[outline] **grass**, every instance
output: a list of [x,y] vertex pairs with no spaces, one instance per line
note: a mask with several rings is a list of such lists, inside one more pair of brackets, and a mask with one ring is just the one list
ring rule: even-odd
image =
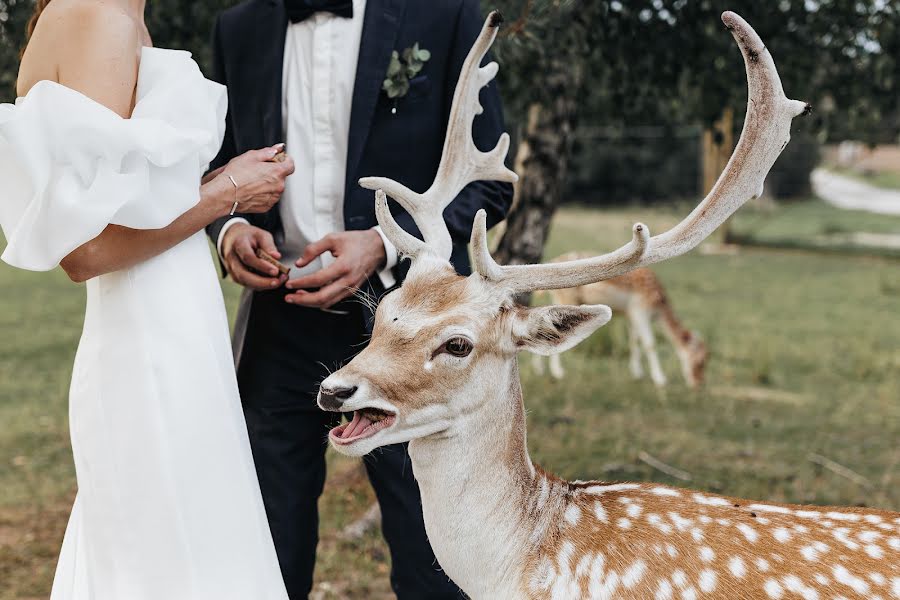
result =
[[[692,474],[691,487],[768,500],[830,504],[869,504],[900,511],[900,268],[891,258],[741,248],[736,254],[695,253],[657,266],[680,318],[705,335],[712,352],[706,389],[693,393],[681,383],[672,351],[660,335],[661,357],[672,384],[662,392],[647,381],[633,382],[628,373],[625,328],[618,319],[562,358],[570,377],[560,383],[536,376],[524,359],[523,375],[528,412],[530,450],[535,461],[565,477],[650,480],[685,485],[637,460],[641,450]],[[0,424],[0,599],[46,598],[75,485],[67,434],[66,395],[72,360],[81,326],[84,290],[69,283],[61,273],[31,274],[0,266]],[[317,590],[318,598],[388,598],[389,557],[376,528],[357,540],[345,540],[338,532],[363,514],[374,499],[359,462],[331,455],[331,470],[323,502]],[[659,232],[679,219],[675,211],[635,209],[602,212],[570,208],[558,214],[548,245],[548,257],[573,249],[604,251],[628,240],[631,222],[642,220]],[[820,212],[818,207],[800,205],[785,210],[793,223],[777,225],[791,231],[812,219],[852,230],[888,226],[880,216]],[[872,488],[863,487],[807,460],[810,453],[825,455],[870,480]],[[225,285],[230,307],[234,307],[236,288]]]
[[843,210],[814,198],[809,200],[785,203],[774,207],[760,206],[748,206],[736,215],[731,222],[730,238],[739,244],[790,249],[804,249],[844,253],[853,253],[900,257],[900,217],[874,214],[862,211]]

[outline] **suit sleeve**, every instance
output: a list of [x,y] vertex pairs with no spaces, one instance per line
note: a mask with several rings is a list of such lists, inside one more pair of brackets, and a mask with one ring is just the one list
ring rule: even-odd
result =
[[[213,57],[211,79],[227,87],[225,63],[222,41],[222,17],[218,16],[212,38]],[[214,170],[226,164],[237,155],[230,104],[226,118],[226,127],[222,146],[218,154],[211,163],[209,169]],[[227,216],[216,220],[206,227],[206,233],[216,246],[224,224],[235,217]]]

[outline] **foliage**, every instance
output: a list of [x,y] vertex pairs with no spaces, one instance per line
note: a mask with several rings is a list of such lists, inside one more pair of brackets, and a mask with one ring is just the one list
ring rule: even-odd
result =
[[[817,129],[831,139],[896,140],[900,130],[900,5],[884,0],[781,0],[774,2],[739,0],[497,0],[493,3],[503,10],[509,23],[495,49],[502,66],[500,78],[513,116],[520,121],[525,105],[542,99],[541,75],[550,57],[561,52],[574,52],[586,65],[588,93],[581,96],[583,123],[603,125],[669,125],[713,122],[729,104],[741,115],[746,97],[745,76],[738,50],[719,18],[722,11],[731,9],[746,18],[762,37],[775,58],[788,96],[809,100],[817,110]],[[556,31],[584,12],[591,12],[591,26],[573,48],[560,48]]]
[[392,53],[387,72],[387,76],[383,83],[383,89],[391,99],[399,98],[405,96],[409,89],[411,80],[421,71],[425,64],[431,57],[430,50],[420,49],[417,41],[413,47],[404,49],[401,56],[395,49]]

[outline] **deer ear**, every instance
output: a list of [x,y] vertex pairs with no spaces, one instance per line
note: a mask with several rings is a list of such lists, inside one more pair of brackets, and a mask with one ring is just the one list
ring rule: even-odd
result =
[[515,313],[512,328],[512,336],[517,350],[525,350],[542,355],[554,354],[572,348],[610,320],[612,315],[611,309],[605,305],[577,306],[556,305],[523,309]]

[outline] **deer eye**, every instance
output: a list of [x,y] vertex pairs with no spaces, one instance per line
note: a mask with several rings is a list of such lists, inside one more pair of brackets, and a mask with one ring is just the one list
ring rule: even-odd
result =
[[459,358],[468,356],[473,351],[473,345],[471,341],[464,337],[460,336],[456,336],[447,341],[441,349],[442,351]]

